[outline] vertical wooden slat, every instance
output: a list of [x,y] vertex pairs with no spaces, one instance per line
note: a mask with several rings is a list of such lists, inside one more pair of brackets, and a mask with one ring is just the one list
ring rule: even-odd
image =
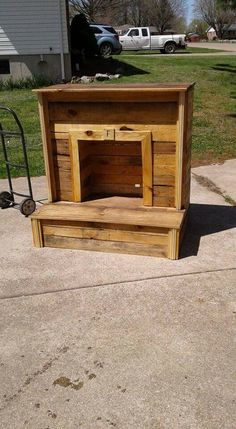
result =
[[79,146],[78,140],[75,133],[69,133],[69,148],[71,160],[71,164],[72,186],[72,197],[74,202],[81,202],[81,182],[80,167]]
[[49,119],[48,102],[45,94],[41,93],[38,93],[38,101],[41,130],[43,146],[43,150],[45,166],[46,175],[48,187],[48,202],[52,202],[57,200],[57,195],[55,177],[54,167],[53,160],[53,156],[51,140],[50,132]]
[[179,97],[179,112],[177,124],[177,128],[176,149],[176,177],[175,184],[176,182],[175,197],[175,206],[177,210],[181,210],[182,185],[183,163],[183,143],[184,137],[185,115],[185,93],[180,92]]
[[143,205],[150,206],[152,206],[153,202],[153,184],[152,163],[153,165],[152,158],[152,146],[151,133],[149,133],[143,139],[141,143],[142,147],[142,161],[143,183]]
[[171,229],[169,232],[168,237],[169,235],[168,250],[168,258],[174,260],[178,259],[179,255],[179,230],[175,229]]
[[33,236],[33,240],[34,246],[38,248],[43,247],[43,239],[41,225],[40,220],[36,219],[31,219],[32,232]]

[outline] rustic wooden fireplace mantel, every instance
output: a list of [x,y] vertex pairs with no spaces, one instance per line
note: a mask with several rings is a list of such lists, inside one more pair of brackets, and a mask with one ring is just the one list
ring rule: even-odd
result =
[[59,85],[37,90],[48,188],[48,203],[32,215],[32,223],[34,242],[37,247],[45,246],[162,256],[177,259],[187,217],[190,191],[190,172],[193,84],[143,85],[76,85]]

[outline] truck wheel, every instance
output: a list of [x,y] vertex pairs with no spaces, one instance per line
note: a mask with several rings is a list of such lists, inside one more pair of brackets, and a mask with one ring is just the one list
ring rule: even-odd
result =
[[113,49],[112,45],[110,43],[106,42],[102,44],[101,45],[99,51],[100,55],[104,57],[106,57],[111,56]]
[[175,52],[176,48],[176,47],[175,43],[170,42],[166,44],[164,48],[165,55],[166,54],[173,54]]
[[165,54],[165,49],[160,49],[161,54]]

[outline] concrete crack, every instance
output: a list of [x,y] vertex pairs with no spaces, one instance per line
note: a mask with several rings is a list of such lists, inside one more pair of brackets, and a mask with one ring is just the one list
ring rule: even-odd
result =
[[225,201],[227,203],[233,206],[236,206],[236,201],[219,188],[215,183],[208,178],[204,176],[199,175],[195,173],[192,173],[193,176],[197,183],[206,188],[210,191],[215,193],[221,196]]

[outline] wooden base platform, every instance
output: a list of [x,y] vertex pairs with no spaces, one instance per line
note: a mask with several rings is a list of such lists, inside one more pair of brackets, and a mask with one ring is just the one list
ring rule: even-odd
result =
[[180,246],[186,217],[186,210],[177,211],[171,208],[143,207],[142,198],[110,197],[111,198],[95,199],[87,202],[79,203],[56,202],[45,205],[34,213],[31,217],[34,245],[38,247],[53,247],[111,252],[167,257],[171,259],[178,259]]

